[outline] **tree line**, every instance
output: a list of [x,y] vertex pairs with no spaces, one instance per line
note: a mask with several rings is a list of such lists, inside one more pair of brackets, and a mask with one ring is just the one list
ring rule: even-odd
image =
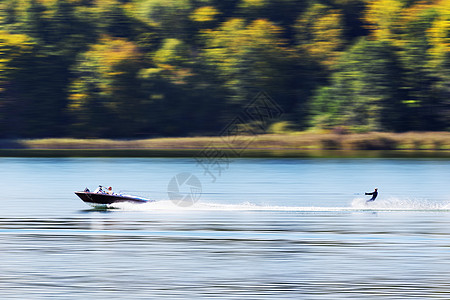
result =
[[1,0],[0,5],[0,137],[131,137],[176,136],[217,134],[260,91],[266,91],[284,111],[282,118],[271,127],[281,130],[329,129],[342,128],[351,131],[376,131],[450,130],[450,2],[446,0],[115,0]]

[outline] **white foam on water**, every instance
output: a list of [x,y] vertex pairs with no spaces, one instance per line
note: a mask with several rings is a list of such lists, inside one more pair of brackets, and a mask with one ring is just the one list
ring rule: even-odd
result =
[[[163,200],[139,204],[125,202],[121,203],[117,203],[110,207],[124,210],[145,211],[163,210],[174,211],[182,211],[186,210],[197,211],[201,211],[205,210],[210,211],[234,211],[257,210],[272,210],[268,208],[271,206],[260,206],[247,202],[240,204],[225,204],[202,202],[198,202],[193,205],[187,206],[180,206],[176,204],[170,200]],[[288,207],[283,207],[281,208],[285,209]]]
[[191,206],[184,207],[180,206],[169,200],[163,200],[141,204],[129,203],[118,203],[111,207],[121,210],[130,211],[274,211],[297,212],[355,211],[438,211],[440,210],[445,211],[450,210],[450,202],[434,202],[423,199],[403,199],[395,198],[381,199],[371,202],[366,202],[366,199],[360,198],[356,198],[351,201],[350,206],[337,207],[303,206],[284,206],[262,205],[253,204],[249,202],[244,202],[240,204],[227,204],[204,202],[198,202]]
[[355,209],[366,210],[399,210],[404,211],[413,210],[418,211],[441,210],[450,210],[450,202],[434,202],[429,200],[423,199],[416,199],[391,197],[386,199],[378,199],[371,202],[367,202],[367,199],[359,198],[354,198],[350,206]]

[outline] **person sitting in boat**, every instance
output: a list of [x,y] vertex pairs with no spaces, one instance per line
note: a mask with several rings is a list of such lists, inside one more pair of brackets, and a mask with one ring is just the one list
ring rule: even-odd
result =
[[113,194],[112,189],[112,187],[108,187],[107,191],[106,192],[107,194],[112,195]]
[[377,190],[379,189],[375,188],[374,192],[370,193],[365,193],[365,195],[372,195],[372,198],[366,201],[369,202],[374,201],[376,198],[378,194]]
[[94,193],[98,193],[103,194],[105,193],[102,188],[104,187],[100,186],[94,191]]

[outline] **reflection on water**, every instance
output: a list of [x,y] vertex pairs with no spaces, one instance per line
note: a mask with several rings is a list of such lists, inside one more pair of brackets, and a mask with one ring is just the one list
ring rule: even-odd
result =
[[[450,212],[444,182],[448,182],[448,161],[346,160],[316,160],[312,161],[292,160],[244,160],[231,166],[228,177],[224,175],[216,185],[205,184],[210,193],[203,196],[201,204],[187,209],[176,207],[161,196],[163,202],[141,206],[125,205],[114,210],[98,211],[90,209],[71,193],[78,188],[105,182],[134,189],[149,182],[154,190],[166,188],[165,178],[190,168],[187,160],[129,160],[63,159],[59,160],[9,159],[0,161],[5,194],[0,198],[3,208],[0,214],[0,299],[104,299],[108,298],[135,299],[344,299],[353,298],[378,299],[427,298],[448,299],[450,269]],[[366,188],[372,188],[375,181],[382,192],[377,206],[361,207],[363,196],[351,194]],[[354,172],[361,169],[371,172],[354,177]]]

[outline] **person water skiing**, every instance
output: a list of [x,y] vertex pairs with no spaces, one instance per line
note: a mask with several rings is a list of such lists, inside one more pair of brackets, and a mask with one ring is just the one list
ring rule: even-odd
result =
[[372,198],[366,201],[369,202],[374,201],[376,198],[378,194],[377,190],[379,189],[375,188],[374,192],[370,193],[367,193],[366,191],[365,195],[372,195]]

